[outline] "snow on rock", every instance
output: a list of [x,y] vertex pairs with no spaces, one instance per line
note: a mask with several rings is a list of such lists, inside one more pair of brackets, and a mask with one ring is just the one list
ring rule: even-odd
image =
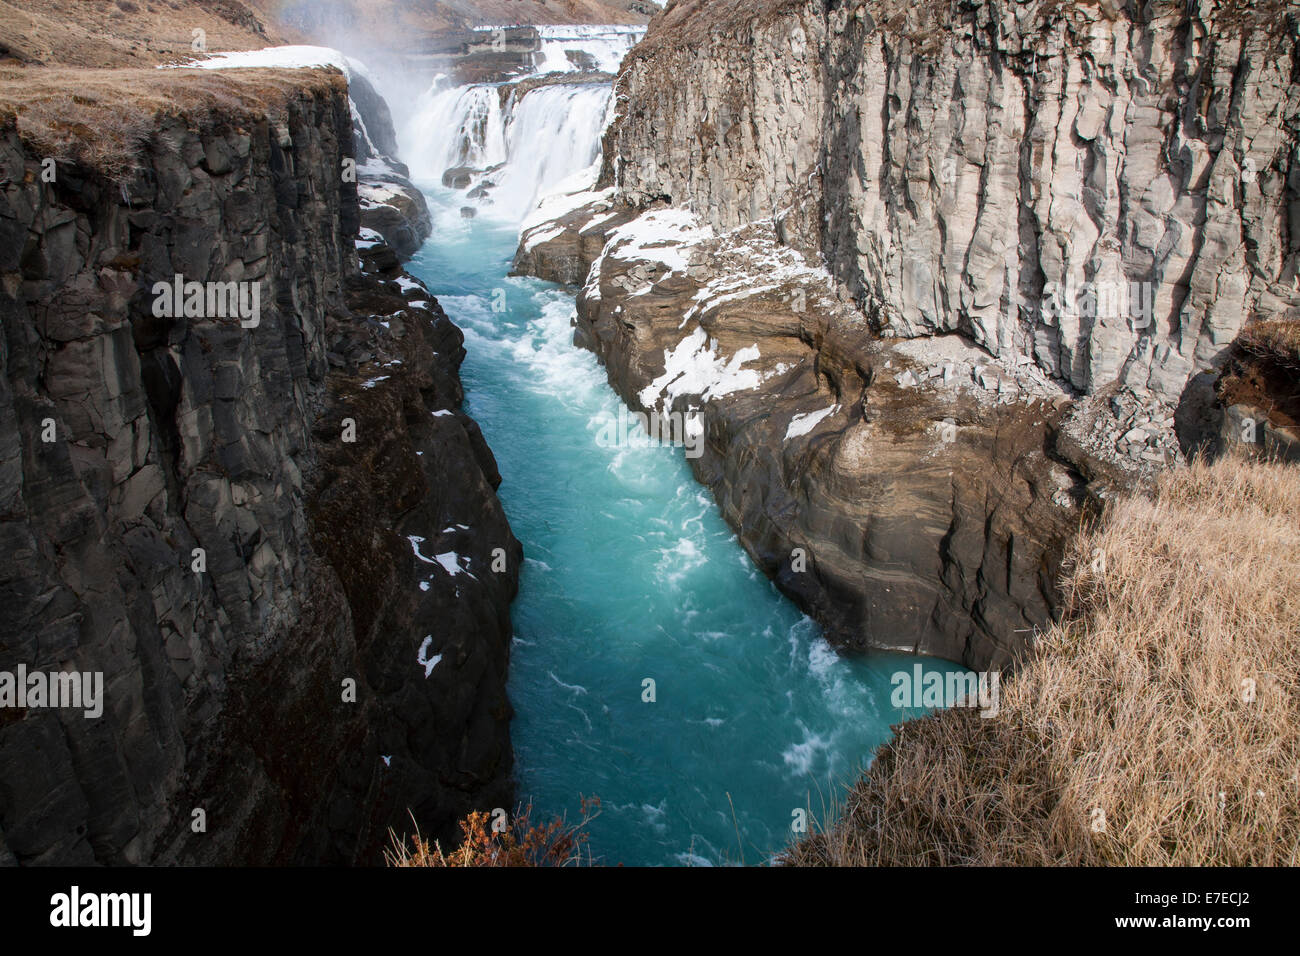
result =
[[684,271],[689,267],[689,248],[714,236],[712,226],[702,223],[687,209],[667,208],[651,211],[612,231],[603,253],[616,259],[658,262],[666,267],[670,273]]
[[439,653],[429,658],[428,653],[433,641],[432,634],[425,637],[420,646],[417,657],[417,663],[424,668],[426,680],[429,677],[433,669],[442,659],[442,655]]
[[589,178],[585,170],[581,176],[567,179],[556,186],[554,190],[542,196],[537,205],[522,223],[521,234],[544,224],[549,224],[582,207],[598,203],[612,204],[614,193],[613,187],[602,190],[591,190]]
[[[417,559],[426,564],[435,564],[441,567],[449,574],[454,576],[463,573],[475,577],[461,565],[461,557],[457,552],[451,551],[438,554],[432,557],[425,556],[420,549],[426,539],[420,536],[408,535],[407,539],[410,543]],[[466,558],[466,563],[470,560]]]
[[362,227],[359,234],[359,238],[355,240],[355,245],[358,250],[366,250],[374,248],[384,242],[383,236],[375,230],[366,227]]
[[706,402],[740,390],[754,389],[765,378],[759,370],[742,368],[745,364],[756,360],[761,356],[756,345],[740,349],[730,358],[720,355],[717,343],[710,340],[703,328],[697,327],[674,348],[665,352],[665,372],[642,390],[639,396],[643,405],[653,409],[663,398],[665,407],[670,407],[676,398],[682,396],[698,396]]
[[822,421],[829,416],[838,412],[841,407],[838,403],[827,408],[814,412],[797,414],[792,417],[785,434],[785,441],[808,434]]
[[334,67],[343,72],[350,82],[354,75],[359,75],[377,88],[377,83],[363,63],[332,48],[307,45],[287,45],[256,50],[219,52],[211,54],[207,59],[177,65],[184,68],[212,69],[253,68],[300,69],[327,67]]
[[560,236],[565,232],[565,227],[558,225],[548,225],[526,231],[523,236],[521,247],[524,252],[528,252],[541,243],[549,241]]
[[462,573],[466,573],[459,563],[460,557],[455,551],[450,552],[446,552],[436,555],[434,560],[446,571],[453,576]]

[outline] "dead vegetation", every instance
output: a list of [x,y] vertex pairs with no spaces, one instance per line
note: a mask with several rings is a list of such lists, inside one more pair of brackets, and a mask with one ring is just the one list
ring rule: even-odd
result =
[[1233,344],[1230,355],[1222,374],[1214,385],[1220,406],[1242,405],[1262,411],[1275,427],[1295,428],[1300,425],[1300,322],[1293,320],[1274,320],[1251,323],[1244,327]]
[[786,863],[803,865],[1296,865],[1300,855],[1300,469],[1230,458],[1169,473],[1152,498],[1135,497],[1113,504],[1096,527],[1079,534],[1065,585],[1069,600],[1067,618],[1040,638],[1033,658],[1003,687],[1000,714],[986,720],[973,710],[955,709],[903,725],[848,796],[840,819],[789,849]]
[[1284,320],[1273,320],[1251,323],[1243,329],[1235,344],[1243,350],[1257,357],[1296,372],[1300,372],[1300,321]]
[[588,835],[584,829],[600,812],[600,801],[593,797],[582,799],[580,820],[572,825],[560,817],[545,823],[534,824],[531,820],[533,809],[530,805],[523,808],[507,821],[503,818],[494,827],[494,817],[485,811],[472,812],[460,822],[462,833],[461,842],[452,850],[444,850],[438,842],[430,842],[421,836],[417,828],[410,843],[390,830],[390,847],[384,851],[384,862],[391,867],[554,867],[590,865],[592,861],[587,847]]
[[240,0],[0,0],[0,60],[32,65],[66,65],[86,68],[107,67],[135,67],[180,60],[194,55],[195,31],[200,31],[205,47],[211,50],[254,49],[280,42],[280,37]]
[[291,98],[303,95],[331,96],[347,89],[342,73],[328,70],[281,71],[257,69],[227,71],[0,68],[0,129],[12,121],[23,141],[37,157],[75,163],[113,179],[126,179],[140,162],[140,154],[166,118],[175,116],[195,128],[223,124],[232,126],[282,114]]

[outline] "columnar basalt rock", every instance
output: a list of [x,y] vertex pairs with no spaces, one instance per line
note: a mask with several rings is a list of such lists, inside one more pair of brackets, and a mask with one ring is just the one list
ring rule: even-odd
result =
[[[1300,315],[1300,81],[1300,13],[1274,0],[1251,3],[946,3],[924,8],[894,0],[828,4],[782,0],[683,1],[669,6],[625,65],[617,89],[620,114],[607,135],[605,181],[635,206],[663,200],[691,209],[719,230],[767,217],[783,224],[789,244],[818,254],[880,331],[904,337],[959,331],[1005,361],[1026,357],[1083,393],[1117,381],[1177,401],[1195,374],[1216,364],[1246,320]],[[1123,299],[1118,310],[1056,308],[1086,286]],[[1132,316],[1132,283],[1151,300],[1150,316]]]
[[[98,720],[65,710],[0,708],[0,861],[26,863],[377,862],[389,826],[409,825],[408,807],[426,832],[451,836],[456,818],[472,808],[509,805],[512,756],[505,682],[510,637],[509,610],[521,555],[494,492],[500,476],[477,428],[460,409],[461,334],[380,241],[359,242],[357,187],[339,173],[352,153],[352,125],[343,77],[317,71],[260,110],[235,111],[226,100],[160,120],[138,151],[136,173],[119,183],[84,165],[59,162],[53,182],[10,112],[0,117],[0,449],[0,667],[103,671],[106,709]],[[157,316],[152,287],[179,274],[189,281],[259,283],[261,314],[255,327],[204,315]]]

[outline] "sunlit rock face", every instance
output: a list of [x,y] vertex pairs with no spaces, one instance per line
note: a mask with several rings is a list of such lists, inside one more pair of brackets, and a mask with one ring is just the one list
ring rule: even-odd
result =
[[[718,229],[775,216],[786,242],[819,254],[879,330],[910,336],[959,331],[1004,360],[1026,357],[1076,390],[1092,393],[1117,381],[1176,402],[1193,375],[1218,361],[1246,319],[1298,314],[1300,196],[1300,86],[1293,79],[1299,39],[1296,11],[1265,2],[1216,19],[1211,5],[994,3],[939,5],[929,13],[895,0],[827,5],[724,0],[720,3],[678,3],[655,23],[619,78],[619,116],[608,137],[606,180],[636,206],[661,199],[689,207]],[[1087,296],[1089,284],[1100,305],[1061,309]]]

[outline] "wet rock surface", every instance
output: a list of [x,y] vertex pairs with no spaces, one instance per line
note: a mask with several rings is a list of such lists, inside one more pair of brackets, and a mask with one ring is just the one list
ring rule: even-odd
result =
[[[119,185],[70,164],[49,184],[9,118],[0,123],[0,448],[0,669],[101,671],[105,712],[96,720],[66,709],[0,708],[0,859],[45,864],[376,862],[388,827],[409,827],[408,806],[426,833],[448,836],[467,809],[510,804],[511,753],[505,680],[510,634],[508,608],[521,555],[494,492],[500,476],[478,429],[460,409],[461,334],[376,235],[354,244],[361,221],[355,186],[339,175],[352,150],[352,123],[341,80],[330,96],[304,92],[279,105],[277,122],[260,115],[171,119],[150,135],[137,176]],[[153,285],[178,274],[189,280],[260,283],[261,320],[155,315]]]

